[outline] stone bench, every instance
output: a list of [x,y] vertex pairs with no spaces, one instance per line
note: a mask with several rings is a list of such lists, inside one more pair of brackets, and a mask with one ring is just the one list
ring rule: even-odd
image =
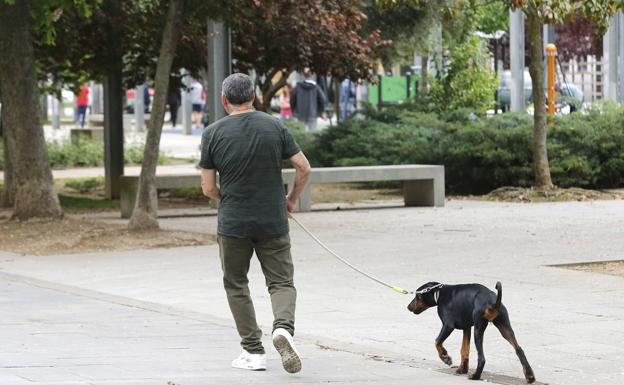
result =
[[[330,167],[324,168],[313,168],[307,185],[300,198],[298,205],[298,211],[311,211],[311,185],[317,183],[370,182],[377,181],[403,181],[403,191],[405,206],[428,206],[443,207],[445,195],[444,176],[444,167],[436,165],[399,165],[395,166]],[[161,176],[156,176],[156,189],[162,189],[200,187],[201,178],[199,171],[197,173]],[[120,202],[122,218],[130,218],[134,207],[139,176],[122,176]],[[295,169],[283,169],[282,178],[288,192],[293,186]]]

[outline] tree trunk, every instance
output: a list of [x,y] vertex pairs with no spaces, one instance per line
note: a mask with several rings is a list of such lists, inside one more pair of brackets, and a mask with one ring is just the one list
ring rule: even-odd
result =
[[543,45],[542,24],[535,8],[529,8],[527,11],[527,18],[529,30],[530,53],[530,61],[529,70],[532,81],[532,92],[534,104],[534,133],[533,154],[535,183],[535,187],[539,189],[552,189],[553,187],[550,172],[547,151],[547,127],[546,102],[544,90]]
[[9,154],[10,150],[9,146],[7,144],[6,134],[3,135],[4,157],[4,189],[3,193],[2,202],[0,202],[0,207],[13,207],[14,203],[14,193],[12,172],[12,168],[11,159]]
[[129,223],[129,228],[134,230],[152,228],[158,228],[157,209],[157,193],[155,183],[155,176],[159,150],[159,146],[163,124],[172,63],[174,58],[181,31],[185,0],[170,0],[166,23],[164,29],[155,80],[155,92],[152,111],[148,125],[148,129],[135,207]]
[[7,5],[4,1],[0,1],[0,72],[0,92],[3,96],[3,118],[5,125],[6,141],[9,151],[15,195],[14,210],[13,216],[21,220],[37,217],[47,217],[58,218],[62,217],[62,212],[54,186],[41,120],[39,92],[36,73],[32,31],[33,22],[27,0],[17,0],[14,5]]
[[284,71],[280,71],[280,79],[274,85],[272,82],[272,78],[270,79],[267,77],[265,84],[261,87],[263,94],[262,99],[263,99],[261,104],[259,104],[259,109],[264,112],[269,113],[271,112],[271,102],[276,93],[287,84],[287,75]]
[[422,95],[426,94],[428,90],[428,63],[429,59],[428,55],[422,55],[421,58],[421,77],[419,83],[419,90]]

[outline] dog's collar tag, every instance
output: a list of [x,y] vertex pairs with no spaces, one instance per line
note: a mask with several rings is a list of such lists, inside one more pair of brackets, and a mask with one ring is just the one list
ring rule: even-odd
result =
[[434,294],[434,301],[437,305],[439,297],[440,293],[440,292],[438,289]]

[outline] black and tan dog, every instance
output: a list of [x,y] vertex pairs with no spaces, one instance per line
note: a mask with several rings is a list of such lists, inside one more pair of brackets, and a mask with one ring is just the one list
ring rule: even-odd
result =
[[458,374],[467,374],[470,348],[471,329],[474,325],[475,344],[478,354],[478,364],[475,372],[468,377],[473,380],[480,379],[485,362],[483,351],[483,339],[484,333],[490,321],[496,326],[502,335],[513,347],[523,367],[525,377],[528,383],[534,383],[535,377],[522,349],[517,342],[511,326],[507,310],[501,303],[502,293],[502,286],[500,282],[496,283],[497,294],[480,284],[445,285],[435,282],[430,282],[418,288],[414,298],[408,306],[408,310],[416,314],[420,313],[431,307],[437,306],[439,316],[443,324],[441,331],[435,341],[436,349],[441,360],[449,366],[453,363],[443,344],[454,329],[463,330],[463,341],[461,349],[461,363],[456,372]]

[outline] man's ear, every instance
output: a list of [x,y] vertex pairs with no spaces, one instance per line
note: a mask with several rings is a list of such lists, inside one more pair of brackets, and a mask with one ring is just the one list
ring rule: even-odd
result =
[[229,113],[229,103],[227,99],[224,95],[221,95],[221,101],[223,106],[225,110],[225,111]]

